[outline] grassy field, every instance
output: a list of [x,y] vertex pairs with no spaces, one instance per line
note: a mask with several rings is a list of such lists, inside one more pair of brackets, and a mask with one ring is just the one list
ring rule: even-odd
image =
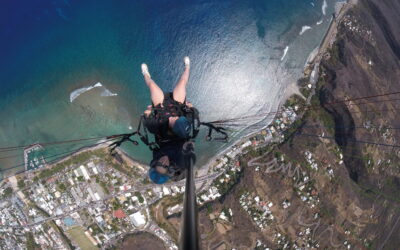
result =
[[74,242],[76,242],[82,250],[95,250],[99,249],[98,247],[93,245],[93,244],[85,234],[83,228],[78,226],[77,226],[67,231],[67,232],[70,237],[73,241]]

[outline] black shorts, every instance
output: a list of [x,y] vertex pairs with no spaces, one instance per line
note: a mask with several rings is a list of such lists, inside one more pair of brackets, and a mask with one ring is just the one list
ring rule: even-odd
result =
[[[163,107],[167,107],[171,105],[182,104],[184,104],[179,102],[175,100],[174,100],[173,96],[173,92],[164,92],[164,99],[162,105],[163,103]],[[161,108],[161,106],[160,104],[156,105],[155,106],[153,102],[152,104],[152,107]],[[186,99],[185,97],[184,103],[186,103]]]
[[144,124],[150,133],[161,136],[166,136],[169,128],[169,122],[168,118],[171,116],[176,116],[178,112],[175,107],[181,103],[174,100],[172,92],[168,92],[164,94],[164,99],[162,104],[163,105],[159,104],[155,106],[153,102],[152,104],[153,114],[149,117],[145,118]]

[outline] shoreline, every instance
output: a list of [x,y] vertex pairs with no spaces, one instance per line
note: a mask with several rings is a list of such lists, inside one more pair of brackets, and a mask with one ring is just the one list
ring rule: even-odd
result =
[[[22,170],[12,175],[8,176],[4,178],[0,181],[0,185],[4,183],[5,182],[10,182],[12,183],[17,177],[30,174],[54,167],[56,165],[69,160],[73,157],[86,152],[98,150],[103,149],[107,149],[112,142],[107,142],[101,143],[101,141],[97,142],[102,144],[91,146],[86,146],[82,147],[71,153],[63,157],[50,162],[46,162],[45,166],[37,169],[27,170]],[[124,160],[125,161],[133,165],[145,166],[149,165],[133,158],[126,153],[125,151],[120,148],[115,148],[116,152],[119,153]]]
[[[327,49],[333,44],[336,39],[337,31],[337,26],[347,11],[352,7],[358,3],[358,0],[348,0],[342,4],[339,13],[336,13],[324,37],[321,42],[317,52],[313,51],[309,56],[310,62],[307,63],[303,72],[304,75],[309,78],[313,85],[317,82],[320,63]],[[55,165],[68,160],[77,155],[85,152],[92,151],[108,147],[113,142],[105,142],[99,145],[82,147],[64,157],[48,163],[42,168],[16,173],[4,178],[0,183],[7,182],[12,178],[19,177],[17,176],[32,173],[53,167]],[[197,167],[196,174],[202,172],[208,173],[210,166],[215,165],[217,159],[221,158],[227,152],[232,149],[232,147],[242,143],[254,136],[270,125],[269,123],[263,127],[240,138],[233,142],[230,146],[219,152],[205,163]],[[278,105],[277,112],[282,109],[282,107],[288,100],[292,96],[296,94],[302,96],[297,82],[292,82],[285,87],[282,100]],[[125,151],[117,147],[116,151],[127,161],[132,164],[148,166],[148,164],[135,159],[125,152]],[[310,72],[306,73],[308,68],[313,68]]]
[[[337,25],[341,20],[346,13],[350,9],[358,3],[358,0],[346,0],[346,2],[340,3],[336,3],[342,5],[340,8],[335,10],[338,11],[332,19],[327,31],[325,35],[321,41],[320,45],[311,52],[308,58],[307,62],[303,71],[304,76],[310,79],[310,83],[312,78],[316,82],[312,84],[314,86],[318,79],[318,75],[314,73],[319,71],[320,63],[327,49],[335,42],[337,33]],[[215,165],[215,161],[222,156],[227,152],[232,149],[233,146],[244,143],[245,141],[259,133],[269,125],[267,125],[262,128],[256,131],[250,133],[242,137],[237,140],[230,146],[218,153],[213,157],[205,164],[198,169],[197,171],[203,170],[203,168],[208,168],[204,171],[208,173],[210,165]],[[283,95],[284,96],[282,100],[278,105],[277,113],[281,110],[283,105],[289,100],[289,98],[296,94],[303,97],[300,91],[300,89],[296,82],[292,82],[287,86]],[[307,73],[308,68],[312,68],[312,70]],[[311,96],[314,94],[310,94],[310,98]]]

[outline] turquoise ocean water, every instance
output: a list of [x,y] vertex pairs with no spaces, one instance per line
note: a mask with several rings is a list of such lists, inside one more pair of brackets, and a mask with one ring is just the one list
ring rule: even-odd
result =
[[[92,137],[127,132],[136,127],[139,116],[149,103],[149,94],[141,76],[140,63],[146,62],[155,81],[166,91],[171,91],[183,68],[183,56],[189,55],[192,62],[191,78],[188,87],[188,99],[197,106],[204,121],[231,118],[275,111],[282,98],[287,84],[294,82],[301,74],[308,55],[318,46],[329,24],[336,0],[185,0],[77,1],[71,0],[39,1],[16,1],[6,4],[0,11],[0,118],[0,148],[34,143]],[[1,175],[5,176],[23,169],[23,157],[23,152],[15,151],[0,152]],[[207,142],[200,137],[197,144],[197,152],[200,164],[205,162],[227,145]],[[133,157],[143,161],[150,160],[150,153],[144,146],[136,147],[127,145],[123,148]],[[86,143],[45,147],[44,155],[48,156],[62,153],[84,146]],[[249,131],[248,126],[260,120],[255,120],[247,123],[234,134],[232,140]]]

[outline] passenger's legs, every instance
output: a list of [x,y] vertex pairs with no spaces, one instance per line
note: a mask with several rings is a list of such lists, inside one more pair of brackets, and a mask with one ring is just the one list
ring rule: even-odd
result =
[[190,67],[190,62],[189,57],[185,57],[184,60],[185,65],[185,69],[182,75],[176,85],[173,91],[173,97],[175,101],[182,103],[184,103],[186,96],[186,85],[189,79]]
[[164,94],[163,92],[156,83],[152,80],[148,70],[148,68],[146,64],[142,64],[141,69],[142,67],[142,73],[147,86],[148,86],[150,91],[151,97],[152,102],[154,106],[157,106],[158,104],[162,104],[164,99]]

